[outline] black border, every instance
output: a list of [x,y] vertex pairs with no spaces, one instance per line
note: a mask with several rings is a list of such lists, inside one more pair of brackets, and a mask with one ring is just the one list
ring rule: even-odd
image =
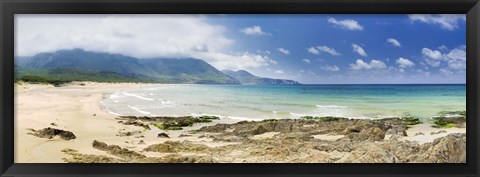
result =
[[[1,33],[0,53],[1,57],[0,68],[0,75],[2,87],[0,91],[1,104],[0,109],[1,118],[0,125],[0,175],[5,176],[232,176],[339,176],[387,176],[392,177],[399,176],[429,176],[433,177],[454,176],[479,176],[479,125],[478,117],[480,95],[479,91],[480,47],[480,3],[476,0],[295,0],[159,0],[52,0],[0,0],[0,23]],[[467,164],[461,164],[13,164],[13,94],[14,14],[116,14],[152,14],[247,14],[251,13],[262,14],[306,14],[313,13],[336,14],[405,14],[450,13],[467,14],[467,135]]]

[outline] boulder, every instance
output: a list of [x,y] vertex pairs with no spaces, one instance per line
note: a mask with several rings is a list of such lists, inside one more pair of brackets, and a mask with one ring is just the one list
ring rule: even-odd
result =
[[164,133],[160,133],[156,136],[159,138],[170,138],[168,134]]

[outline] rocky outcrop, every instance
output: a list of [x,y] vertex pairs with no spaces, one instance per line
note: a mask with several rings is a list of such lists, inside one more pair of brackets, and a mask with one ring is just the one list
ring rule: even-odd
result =
[[[244,121],[232,124],[220,124],[204,127],[190,132],[189,135],[198,137],[200,141],[167,141],[162,143],[150,144],[141,151],[135,151],[115,145],[110,145],[95,140],[92,145],[96,149],[106,152],[116,157],[96,156],[70,151],[64,152],[73,157],[64,161],[68,162],[90,162],[94,161],[110,163],[121,162],[164,163],[226,163],[239,162],[256,163],[285,162],[308,163],[462,163],[466,162],[466,134],[452,134],[436,139],[432,142],[421,144],[417,142],[404,140],[400,137],[405,136],[406,123],[402,119],[380,120],[358,120],[330,119],[321,120],[291,119],[256,121]],[[339,138],[333,140],[319,139],[316,135],[329,136],[338,136]],[[159,154],[154,157],[148,157],[143,154]],[[385,140],[387,134],[392,136]],[[217,144],[210,147],[210,143]]]
[[466,163],[466,134],[450,134],[445,137],[440,138],[436,139],[431,143],[427,143],[421,146],[418,155],[412,156],[411,160],[416,162],[423,163]]
[[76,137],[73,133],[69,131],[52,128],[48,127],[49,128],[46,128],[39,130],[30,129],[31,132],[29,134],[36,136],[36,137],[45,138],[51,139],[55,137],[55,136],[59,136],[60,138],[64,140],[68,140],[75,139]]
[[92,147],[96,149],[108,152],[110,154],[124,158],[131,159],[142,158],[146,158],[146,156],[134,151],[129,150],[125,148],[121,148],[120,146],[116,145],[108,145],[105,143],[95,140],[94,141],[92,144]]
[[156,136],[159,138],[170,138],[168,134],[164,133],[160,133]]

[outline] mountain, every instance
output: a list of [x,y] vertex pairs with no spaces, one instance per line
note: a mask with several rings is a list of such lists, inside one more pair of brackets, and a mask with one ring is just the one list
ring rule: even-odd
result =
[[300,84],[299,82],[291,80],[283,79],[275,79],[259,77],[252,74],[244,70],[233,71],[231,70],[223,70],[222,72],[240,81],[241,84],[246,85],[296,85]]
[[69,80],[67,79],[79,80],[110,81],[108,80],[119,81],[158,82],[163,83],[187,83],[210,84],[239,84],[239,81],[223,73],[202,60],[196,59],[167,59],[163,58],[149,59],[140,59],[123,55],[98,52],[91,52],[80,49],[74,49],[72,50],[60,50],[56,52],[48,53],[42,53],[29,57],[19,57],[15,59],[16,71],[16,77],[23,75],[38,75],[55,79]]
[[32,56],[28,62],[20,63],[15,62],[21,67],[41,69],[54,69],[58,68],[69,69],[78,69],[90,71],[96,71],[111,72],[130,77],[148,77],[155,73],[150,69],[142,65],[139,60],[133,57],[130,57],[117,54],[102,53],[96,52],[88,52],[81,49],[74,49],[72,50],[61,50],[51,53],[42,53]]
[[178,80],[183,83],[211,84],[216,84],[220,83],[225,84],[239,84],[239,81],[225,74],[217,69],[206,62],[202,60],[189,58],[185,59],[162,59],[145,59],[140,61],[143,65],[148,67],[155,71],[158,75],[158,78],[169,80],[174,79]]

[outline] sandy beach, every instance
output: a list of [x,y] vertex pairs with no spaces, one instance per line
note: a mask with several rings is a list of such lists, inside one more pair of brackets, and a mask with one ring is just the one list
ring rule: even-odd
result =
[[[205,145],[209,148],[214,148],[232,145],[240,143],[233,141],[218,141],[214,138],[205,134],[189,134],[189,130],[196,130],[206,126],[212,126],[219,123],[230,124],[240,121],[224,119],[214,121],[210,123],[202,123],[187,127],[180,131],[165,131],[152,127],[149,131],[137,126],[126,125],[118,123],[117,116],[101,110],[100,103],[105,94],[113,93],[114,91],[136,89],[154,85],[150,84],[120,83],[109,83],[79,82],[60,87],[54,87],[50,85],[30,84],[24,83],[15,85],[15,163],[63,163],[71,156],[61,150],[70,149],[76,150],[80,154],[88,154],[118,159],[114,154],[92,147],[92,143],[96,140],[111,145],[116,145],[142,154],[148,157],[161,157],[167,154],[143,150],[152,145],[172,141],[187,142]],[[465,128],[450,128],[444,129],[434,128],[428,123],[414,125],[406,130],[407,136],[400,137],[400,141],[411,141],[416,142],[420,145],[433,142],[435,139],[444,137],[452,133],[465,133]],[[71,131],[77,138],[66,141],[57,137],[50,139],[37,137],[29,134],[31,129],[38,130],[48,127]],[[280,136],[280,132],[270,131],[252,136],[247,138],[253,141],[260,141]],[[318,134],[312,137],[323,142],[336,141],[345,137],[343,134]],[[158,138],[158,133],[166,132],[170,138]],[[118,136],[126,132],[136,132],[129,136]],[[326,152],[322,155],[338,155],[338,152]],[[385,135],[385,140],[389,140],[392,135]],[[231,151],[231,154],[240,153]],[[195,151],[189,153],[195,155]],[[234,162],[242,162],[240,159]]]

